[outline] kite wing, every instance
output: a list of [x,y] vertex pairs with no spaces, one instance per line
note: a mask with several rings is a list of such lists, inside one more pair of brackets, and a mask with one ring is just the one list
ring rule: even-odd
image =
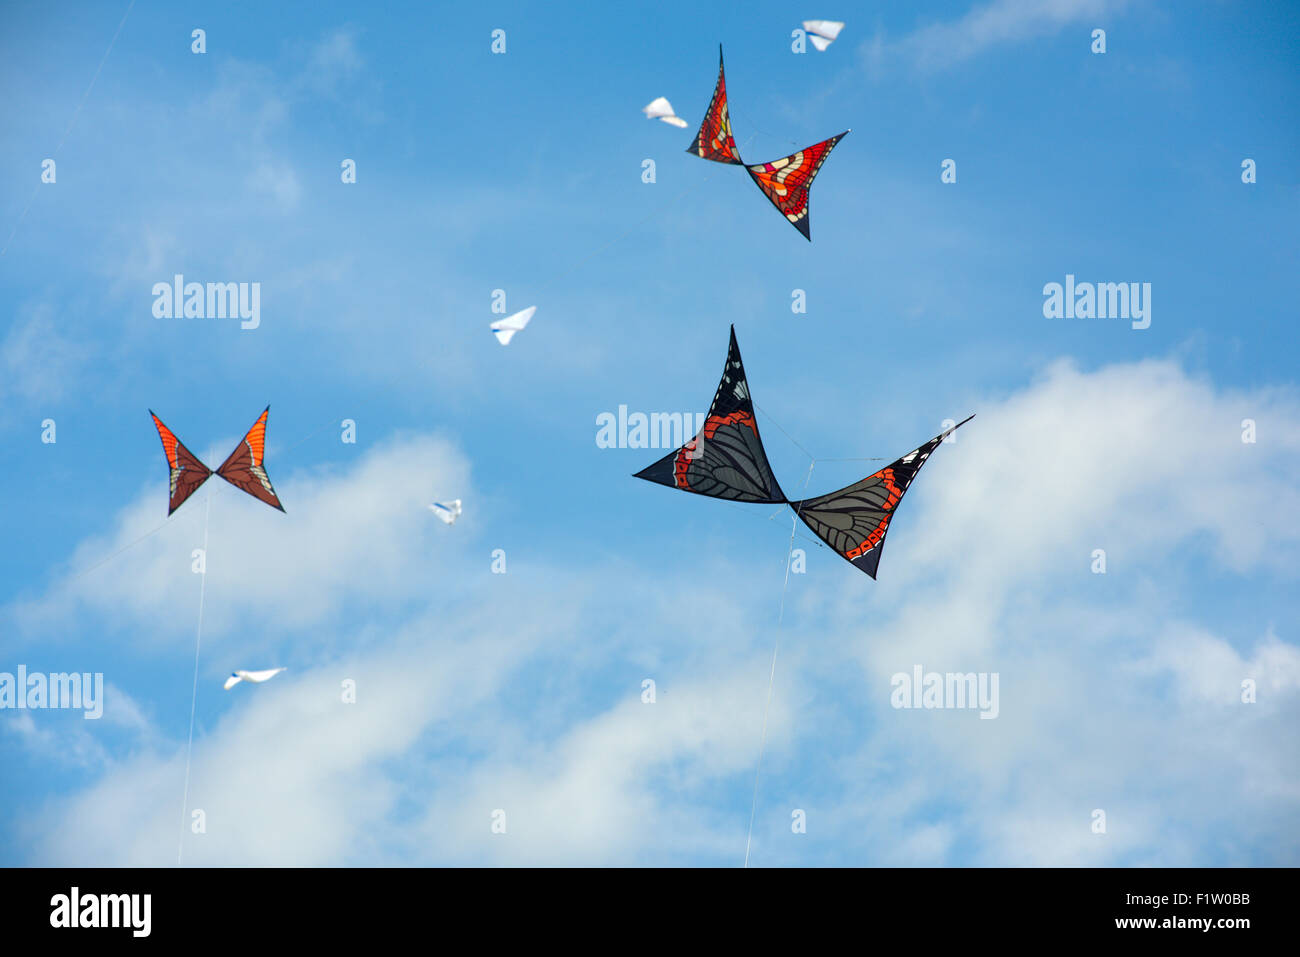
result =
[[669,101],[664,97],[659,97],[641,109],[648,118],[653,119],[657,118],[666,123],[682,128],[687,128],[687,122],[676,115]]
[[524,310],[490,324],[491,329],[498,340],[503,345],[508,345],[514,335],[524,329],[533,316],[536,310],[534,305]]
[[833,148],[850,130],[776,161],[746,167],[754,181],[774,205],[806,238],[810,240],[809,213],[809,194],[813,180]]
[[446,525],[453,525],[462,512],[462,501],[458,499],[445,503],[436,503],[429,505],[429,509],[435,513]]
[[679,449],[638,473],[635,477],[691,492],[735,501],[758,503],[783,503],[787,501],[772,471],[763,448],[733,325],[728,354],[719,386],[701,432]]
[[223,686],[225,690],[229,690],[235,685],[245,680],[254,683],[263,683],[286,669],[281,667],[267,670],[257,671],[240,670],[233,672],[226,680]]
[[263,464],[266,426],[269,413],[269,405],[228,458],[215,472],[225,480],[263,502],[283,512],[283,508],[273,488]]
[[254,683],[261,683],[268,680],[284,670],[284,666],[279,668],[257,671],[251,671],[241,670],[237,672],[240,677]]
[[729,164],[744,165],[731,132],[722,58],[722,50],[720,45],[719,56],[719,75],[713,96],[696,137],[686,151],[708,160]]
[[838,36],[845,25],[843,22],[816,20],[803,22],[803,26],[815,48],[820,52],[824,52]]
[[159,418],[150,409],[150,414],[158,431],[170,469],[169,482],[169,516],[210,477],[212,471],[187,449]]
[[929,456],[953,431],[970,420],[971,416],[874,474],[850,486],[820,497],[790,503],[800,517],[818,536],[843,557],[874,579],[889,524],[905,492]]

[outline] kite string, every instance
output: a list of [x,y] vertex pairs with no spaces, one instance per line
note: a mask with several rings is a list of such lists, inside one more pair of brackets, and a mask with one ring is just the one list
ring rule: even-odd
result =
[[812,461],[815,461],[815,457],[800,443],[781,426],[779,422],[754,401],[751,395],[751,403],[767,418],[796,446]]
[[209,517],[210,513],[211,489],[205,495],[205,510],[203,548],[203,570],[201,575],[200,594],[193,679],[191,708],[185,770],[183,801],[182,803],[177,863],[178,868],[182,866],[183,848],[186,812],[188,808],[188,797],[197,695],[197,685],[206,584]]
[[[538,291],[543,290],[573,273],[601,253],[615,245],[649,222],[665,213],[685,196],[701,187],[714,177],[716,170],[707,174],[699,181],[685,188],[641,219],[576,262],[563,272],[550,277],[538,287]],[[743,145],[748,146],[749,139]]]
[[[104,66],[134,6],[135,0],[131,1],[112,38],[90,82],[76,108],[69,124],[58,144],[51,158],[57,157],[77,120]],[[42,184],[37,183],[3,247],[0,247],[0,256],[4,255],[25,218]]]
[[[68,584],[75,581],[110,561],[114,558],[155,534],[173,521],[170,516],[161,523],[131,542],[121,547],[98,561],[75,573],[67,579]],[[297,448],[332,425],[335,420],[331,420],[284,450],[281,454],[285,454]]]
[[286,454],[294,450],[306,442],[334,424],[335,419],[331,418],[330,420],[292,445],[285,449],[279,454]]
[[[770,706],[773,692],[775,668],[779,650],[780,630],[783,623],[784,605],[789,579],[794,539],[801,508],[795,512],[787,555],[776,637],[769,675],[769,682],[764,709],[759,757],[756,765],[749,826],[747,835],[745,856],[743,868],[747,869],[752,840],[752,833],[755,816],[762,760],[764,756]],[[815,464],[815,460],[810,463],[803,488],[806,492]]]
[[812,461],[833,462],[866,461],[884,461],[883,457],[822,458],[816,458],[786,430],[781,426],[779,422],[750,398],[754,407],[768,419],[796,446]]
[[744,145],[747,146],[749,142],[758,134],[762,134],[771,138],[794,146],[798,149],[800,145],[799,141],[794,140],[774,134],[769,131],[760,128],[750,122],[749,114],[735,109],[728,103],[728,108],[733,115],[743,120],[744,124],[754,130]]
[[[718,504],[725,505],[734,508],[740,513],[755,519],[757,521],[771,521],[784,510],[781,509],[764,519],[750,511],[743,505],[728,501],[719,499]],[[802,534],[796,536],[801,540],[820,548],[827,547],[825,543]]]
[[91,565],[76,573],[67,579],[68,585],[95,570],[146,539],[155,534],[167,525],[171,519],[167,519],[152,529],[126,545],[118,549]]

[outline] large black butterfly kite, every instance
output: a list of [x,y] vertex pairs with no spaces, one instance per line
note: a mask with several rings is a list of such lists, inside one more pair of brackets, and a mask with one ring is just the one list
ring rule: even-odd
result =
[[838,554],[875,579],[888,526],[905,492],[929,456],[951,433],[975,416],[969,417],[879,471],[847,487],[820,497],[795,501],[788,500],[776,481],[763,447],[733,326],[721,381],[701,431],[692,440],[634,476],[693,493],[740,502],[790,505],[809,528]]

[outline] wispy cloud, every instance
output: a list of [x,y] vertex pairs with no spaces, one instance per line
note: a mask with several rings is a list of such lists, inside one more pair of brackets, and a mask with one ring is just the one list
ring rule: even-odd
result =
[[52,403],[61,399],[91,355],[89,347],[68,335],[56,322],[53,308],[45,304],[21,308],[19,317],[0,344],[0,401],[9,406],[16,401],[27,403],[42,401]]
[[[1293,580],[1300,504],[1275,478],[1300,466],[1300,401],[1289,392],[1222,392],[1168,362],[1141,362],[1086,372],[1062,362],[1020,391],[978,404],[980,418],[931,461],[894,524],[879,582],[869,583],[833,555],[816,550],[792,585],[785,629],[795,636],[779,664],[753,853],[758,864],[842,860],[895,864],[1077,864],[1189,864],[1205,858],[1208,842],[1232,835],[1232,861],[1284,861],[1300,837],[1275,825],[1294,816],[1300,662],[1292,636],[1245,626],[1231,634],[1176,612],[1182,574],[1200,563],[1267,580]],[[294,653],[301,664],[272,683],[219,699],[223,713],[195,742],[193,804],[208,813],[207,834],[185,836],[187,860],[209,864],[727,862],[741,855],[773,632],[766,581],[706,554],[668,569],[542,565],[489,582],[494,590],[525,588],[509,601],[481,601],[486,571],[459,571],[483,556],[455,545],[443,562],[408,512],[423,483],[396,488],[383,476],[400,463],[445,485],[468,468],[438,444],[417,438],[385,444],[334,477],[286,482],[305,517],[273,537],[227,508],[233,537],[212,548],[213,629],[250,616],[263,623],[255,648]],[[175,851],[182,745],[158,741],[29,821],[29,847],[46,863],[157,863]],[[77,586],[83,616],[125,615],[135,628],[194,615],[175,543],[152,545],[91,590]],[[918,663],[940,671],[996,671],[1002,675],[1000,717],[986,722],[970,712],[897,711],[889,705],[890,675]],[[359,634],[335,634],[329,609],[382,603],[396,610]],[[1238,421],[1247,414],[1269,424],[1265,443],[1242,444]],[[239,539],[265,543],[244,567],[219,559]],[[813,823],[806,837],[790,833],[791,809],[804,808]],[[658,702],[639,701],[641,678],[657,678]],[[1092,574],[1093,548],[1108,549],[1108,574]],[[342,679],[357,680],[357,704],[340,702]],[[1241,679],[1258,681],[1258,703],[1241,701]],[[435,539],[446,546],[474,527],[472,519]],[[1203,829],[1207,806],[1220,809],[1216,837]],[[238,628],[219,641],[225,656],[239,651]],[[92,823],[107,814],[129,824],[107,831]],[[1091,830],[1096,809],[1109,817],[1105,835]],[[493,812],[505,812],[506,834],[492,832]],[[278,632],[309,627],[310,642]]]
[[[426,436],[394,440],[374,447],[336,475],[277,469],[272,445],[266,463],[288,513],[276,513],[213,478],[170,521],[160,523],[160,507],[165,505],[165,485],[143,490],[138,501],[121,510],[114,532],[85,541],[68,562],[72,574],[56,584],[46,597],[16,609],[17,620],[35,631],[76,616],[78,607],[134,624],[138,640],[146,645],[175,632],[149,625],[191,616],[197,578],[192,572],[192,551],[208,538],[207,588],[225,597],[208,608],[208,624],[218,630],[241,618],[256,618],[261,627],[300,628],[331,618],[346,594],[367,595],[371,601],[397,601],[422,591],[431,573],[444,569],[449,559],[443,549],[472,535],[479,518],[477,505],[456,527],[456,538],[436,535],[425,509],[433,488],[452,489],[469,500],[475,496],[464,457],[445,440]],[[234,437],[214,448],[234,446]],[[96,568],[106,555],[114,560]],[[205,497],[213,499],[208,513]]]
[[896,53],[924,71],[937,71],[958,65],[992,50],[1008,45],[1054,35],[1067,27],[1082,24],[1106,28],[1099,19],[1118,12],[1128,5],[1129,0],[993,0],[972,6],[966,14],[955,20],[930,23],[895,41],[878,36],[867,42],[860,51],[870,60],[877,60],[882,56]]

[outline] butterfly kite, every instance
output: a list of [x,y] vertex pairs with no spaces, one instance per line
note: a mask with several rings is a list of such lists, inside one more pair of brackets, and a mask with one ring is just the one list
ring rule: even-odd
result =
[[458,499],[444,503],[440,502],[431,504],[428,507],[438,518],[448,525],[453,525],[457,519],[462,513],[462,500]]
[[[269,413],[269,405],[223,464],[215,471],[217,475],[261,501],[283,512],[283,508],[273,488],[263,464],[266,426]],[[170,469],[169,484],[169,516],[214,473],[183,445],[170,429],[150,409],[150,413],[158,431]]]
[[532,306],[505,318],[491,323],[490,328],[497,339],[503,346],[508,345],[515,334],[525,328],[535,313],[537,306]]
[[225,690],[229,690],[242,681],[248,681],[252,683],[264,683],[285,669],[284,667],[272,669],[259,671],[238,670],[233,672],[225,681],[223,686]]
[[843,22],[819,20],[803,21],[802,25],[815,49],[819,52],[824,52],[838,36],[845,25]]
[[686,151],[705,159],[725,164],[744,165],[753,180],[773,204],[802,235],[810,241],[809,212],[809,193],[813,180],[833,148],[849,130],[778,160],[750,166],[744,163],[734,140],[730,124],[721,47],[719,74],[713,97],[696,137]]
[[847,487],[817,498],[789,501],[783,493],[770,466],[761,441],[752,402],[733,326],[721,381],[700,433],[680,448],[640,472],[635,477],[693,493],[740,502],[790,505],[799,517],[818,537],[843,557],[875,580],[887,528],[902,498],[927,458],[954,431],[974,416],[967,418],[879,471]]
[[687,128],[687,122],[676,115],[670,103],[666,98],[660,96],[641,109],[648,119],[659,119],[663,122],[681,128]]

